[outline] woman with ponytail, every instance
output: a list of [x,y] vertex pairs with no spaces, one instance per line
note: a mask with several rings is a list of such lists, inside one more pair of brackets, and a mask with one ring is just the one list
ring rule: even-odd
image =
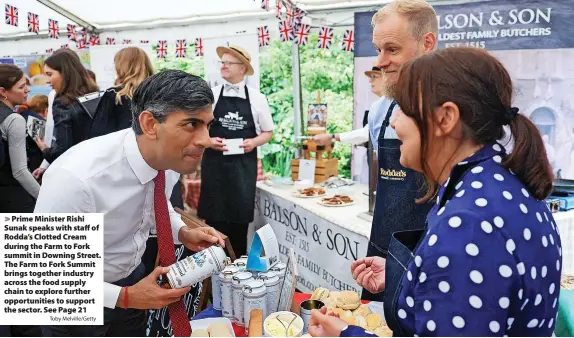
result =
[[[561,264],[561,241],[555,221],[544,200],[552,191],[553,177],[541,136],[535,125],[512,104],[513,87],[509,74],[500,62],[484,50],[469,48],[447,48],[413,60],[403,66],[394,96],[401,109],[390,122],[401,141],[401,165],[423,173],[426,179],[426,194],[419,202],[433,199],[435,203],[420,231],[394,233],[387,259],[371,258],[360,260],[352,265],[353,276],[359,285],[372,292],[385,292],[385,318],[396,336],[551,336],[555,326],[560,288]],[[332,317],[324,310],[313,313],[310,325],[310,335],[345,336],[369,336],[368,332]],[[508,125],[514,140],[514,151],[508,155],[500,142]]]

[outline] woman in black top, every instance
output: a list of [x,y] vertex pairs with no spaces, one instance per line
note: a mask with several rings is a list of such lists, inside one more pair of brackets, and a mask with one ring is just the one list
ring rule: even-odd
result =
[[93,120],[90,137],[96,137],[131,127],[132,123],[131,100],[133,93],[140,83],[153,74],[153,68],[150,60],[146,53],[141,49],[136,47],[128,47],[119,51],[115,56],[114,60],[117,77],[114,87],[107,89],[100,101]]
[[56,92],[56,96],[52,108],[54,123],[54,138],[50,147],[37,137],[36,141],[46,160],[51,163],[55,160],[69,148],[89,138],[90,127],[92,122],[90,117],[77,100],[77,98],[99,90],[95,82],[91,79],[76,53],[67,49],[61,49],[45,60],[45,71],[51,85]]

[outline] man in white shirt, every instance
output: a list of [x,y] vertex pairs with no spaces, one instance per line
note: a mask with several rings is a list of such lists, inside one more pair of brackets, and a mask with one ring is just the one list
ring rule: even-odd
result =
[[[211,146],[206,150],[201,169],[201,189],[198,208],[198,216],[229,237],[234,251],[237,256],[246,254],[248,226],[253,220],[257,172],[257,147],[264,145],[271,140],[274,126],[269,105],[264,95],[245,84],[245,77],[254,74],[250,55],[240,46],[217,47],[217,53],[221,60],[221,75],[226,83],[212,89],[215,99],[214,112],[214,123],[210,130]],[[229,145],[239,143],[240,149],[234,149]]]
[[[363,128],[358,129],[343,133],[337,134],[324,134],[314,135],[313,140],[320,145],[329,145],[334,141],[338,141],[345,144],[356,145],[362,144],[368,142],[369,138],[369,128],[367,123]],[[369,115],[374,114],[377,112],[382,100],[383,92],[382,75],[381,68],[375,65],[371,70],[365,72],[365,74],[369,79],[372,93],[379,97],[376,101],[371,104],[369,111]]]
[[200,78],[181,71],[167,70],[146,79],[137,89],[132,100],[133,127],[83,142],[73,147],[51,164],[45,174],[35,209],[35,213],[104,213],[104,326],[52,326],[54,336],[145,336],[145,310],[162,308],[170,303],[170,314],[176,336],[189,334],[189,321],[179,326],[175,313],[184,309],[180,298],[191,289],[164,289],[157,284],[158,277],[168,272],[170,251],[160,250],[161,265],[144,279],[141,260],[151,228],[157,228],[159,245],[173,249],[174,241],[180,242],[193,251],[199,251],[216,243],[225,244],[212,227],[193,229],[186,226],[168,201],[179,175],[193,172],[201,159],[204,149],[210,145],[208,128],[213,119],[212,109],[213,95],[207,83]]

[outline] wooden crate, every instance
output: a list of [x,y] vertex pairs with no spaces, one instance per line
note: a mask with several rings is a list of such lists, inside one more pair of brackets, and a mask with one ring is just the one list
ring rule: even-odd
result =
[[[316,160],[315,177],[315,183],[319,183],[324,181],[333,176],[338,176],[338,159],[334,158],[329,158],[327,159],[320,159]],[[292,179],[294,181],[298,180],[299,166],[299,159],[294,159],[291,161]]]

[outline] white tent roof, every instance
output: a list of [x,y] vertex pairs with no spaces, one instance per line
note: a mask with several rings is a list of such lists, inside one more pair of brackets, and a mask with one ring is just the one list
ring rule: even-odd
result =
[[[19,11],[19,26],[15,27],[5,24],[0,24],[0,38],[18,38],[35,34],[27,32],[27,13],[31,12],[39,15],[40,25],[40,34],[47,32],[48,19],[58,20],[60,31],[65,31],[67,24],[73,23],[79,26],[90,26],[101,32],[116,30],[146,28],[151,28],[157,25],[163,25],[192,23],[200,19],[228,19],[233,20],[243,17],[247,18],[272,16],[275,12],[275,0],[269,0],[269,11],[261,9],[261,0],[141,0],[3,0],[4,4],[9,4],[17,7]],[[291,3],[308,12],[349,8],[376,6],[389,2],[391,0],[281,0],[285,2]]]

